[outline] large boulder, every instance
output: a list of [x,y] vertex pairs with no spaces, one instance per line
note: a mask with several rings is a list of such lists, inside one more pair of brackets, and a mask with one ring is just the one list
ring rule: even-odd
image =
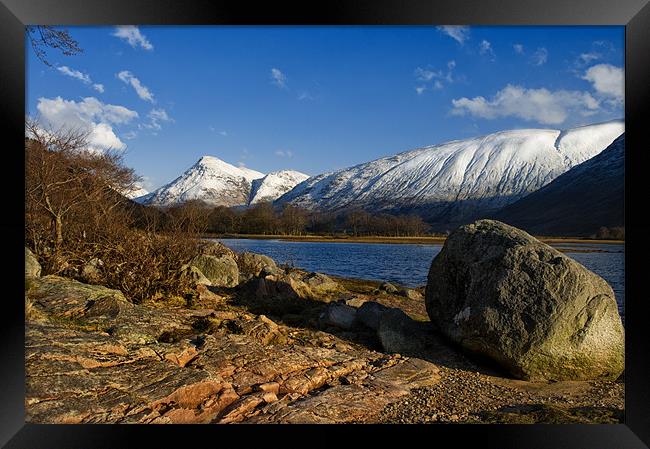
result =
[[226,255],[236,259],[237,255],[235,252],[220,242],[216,241],[202,241],[200,248],[200,253],[204,255],[208,255],[220,257]]
[[273,259],[265,255],[258,254],[247,252],[237,255],[237,264],[239,268],[240,277],[240,281],[244,279],[248,279],[259,276],[263,272],[270,274],[280,274],[281,270],[277,266]]
[[575,261],[517,228],[492,220],[480,220],[473,224],[460,227],[449,236],[442,250],[433,261],[429,272],[425,298],[427,311],[433,325],[446,336],[466,348],[494,359],[517,377],[530,380],[577,380],[601,378],[616,379],[624,369],[624,331],[613,291],[607,282]]
[[25,247],[25,278],[36,277],[40,277],[41,273],[41,267],[36,257],[29,248]]
[[204,285],[205,286],[211,286],[212,284],[210,280],[202,273],[200,269],[194,266],[188,264],[183,266],[181,270],[183,274],[189,278],[194,286]]
[[254,280],[255,295],[257,299],[281,298],[288,299],[315,299],[315,295],[309,287],[297,277],[290,274],[271,275],[271,274]]
[[239,281],[239,272],[237,264],[234,258],[229,255],[215,256],[202,254],[194,258],[189,265],[197,268],[210,282],[212,286],[223,287],[234,287],[238,285]]

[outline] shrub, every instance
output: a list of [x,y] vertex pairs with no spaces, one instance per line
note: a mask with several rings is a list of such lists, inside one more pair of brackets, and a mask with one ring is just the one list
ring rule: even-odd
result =
[[[120,193],[131,190],[137,178],[132,169],[125,167],[119,153],[90,151],[85,135],[73,131],[45,130],[37,123],[29,120],[26,124],[26,181],[25,186],[26,208],[26,243],[38,258],[43,268],[43,274],[59,274],[121,290],[129,300],[136,303],[166,295],[181,295],[190,290],[191,282],[181,272],[181,267],[199,253],[199,242],[195,237],[203,225],[202,212],[195,207],[179,208],[164,216],[157,212],[152,213],[135,204]],[[83,269],[94,260],[91,277]]]

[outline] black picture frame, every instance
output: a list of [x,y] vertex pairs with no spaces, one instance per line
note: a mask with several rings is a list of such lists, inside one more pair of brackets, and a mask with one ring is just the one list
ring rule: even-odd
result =
[[471,441],[484,447],[513,448],[642,448],[650,446],[650,367],[647,348],[650,332],[643,312],[645,267],[643,262],[648,250],[649,219],[644,217],[647,198],[644,173],[650,149],[644,142],[644,129],[650,97],[650,3],[646,0],[485,0],[481,1],[465,0],[374,0],[252,3],[248,1],[198,0],[187,2],[136,0],[0,0],[0,53],[3,59],[0,74],[1,121],[10,129],[2,140],[4,166],[0,173],[5,213],[0,214],[0,227],[6,246],[4,280],[13,286],[2,302],[4,325],[0,327],[1,369],[0,396],[0,442],[10,448],[48,448],[129,447],[136,437],[138,447],[168,447],[174,439],[189,444],[199,444],[197,439],[203,437],[215,444],[225,444],[225,437],[235,437],[245,445],[253,434],[276,444],[309,444],[323,434],[323,428],[311,426],[238,426],[38,425],[25,423],[24,328],[24,308],[20,299],[24,232],[24,211],[22,197],[17,191],[24,174],[24,161],[19,150],[24,134],[25,94],[25,25],[203,24],[282,25],[428,25],[451,24],[480,25],[626,25],[626,101],[625,220],[627,237],[625,250],[626,328],[626,360],[625,423],[617,425],[500,425],[392,426],[332,426],[324,431],[331,444],[345,443],[353,433],[378,440],[397,434],[406,442],[436,444],[450,437],[455,447]]

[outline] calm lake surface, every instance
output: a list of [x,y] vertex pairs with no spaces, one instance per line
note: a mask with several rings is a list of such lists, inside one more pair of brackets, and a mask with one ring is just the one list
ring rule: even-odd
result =
[[[218,239],[234,251],[247,251],[266,255],[272,258],[279,264],[288,264],[307,270],[344,277],[394,282],[405,286],[414,287],[426,285],[426,280],[431,261],[440,251],[443,245],[427,244],[393,244],[298,242],[275,240],[233,239]],[[612,287],[616,296],[621,316],[624,317],[624,244],[572,243],[564,243],[552,245],[606,280]]]

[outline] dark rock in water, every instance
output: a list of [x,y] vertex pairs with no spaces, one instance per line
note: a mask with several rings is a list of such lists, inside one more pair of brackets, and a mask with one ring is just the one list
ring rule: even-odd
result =
[[41,267],[35,255],[25,246],[25,278],[34,277],[40,277],[41,273]]
[[607,282],[572,259],[518,229],[493,220],[480,220],[473,224],[460,227],[450,235],[441,251],[433,261],[429,272],[426,293],[426,309],[433,325],[446,336],[469,350],[488,356],[501,364],[517,377],[532,380],[578,380],[602,378],[616,379],[624,369],[624,332],[613,291]]

